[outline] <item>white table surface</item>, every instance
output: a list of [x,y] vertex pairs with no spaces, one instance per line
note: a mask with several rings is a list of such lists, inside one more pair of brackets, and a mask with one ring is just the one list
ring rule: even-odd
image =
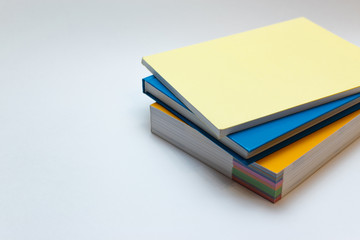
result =
[[360,233],[359,221],[360,139],[354,143],[294,191],[276,204],[272,204],[218,173],[154,135],[150,134],[149,105],[153,102],[141,92],[141,78],[151,74],[140,63],[142,56],[148,55],[264,26],[297,17],[304,16],[346,39],[360,46],[360,1],[316,1],[312,0],[292,1],[223,1],[217,0],[145,1],[85,1],[73,0],[51,1],[0,0],[0,240],[115,239],[240,239],[313,239],[356,239]]

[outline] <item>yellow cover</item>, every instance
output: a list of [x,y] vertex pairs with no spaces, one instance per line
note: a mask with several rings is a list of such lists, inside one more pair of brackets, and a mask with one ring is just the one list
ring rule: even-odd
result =
[[143,64],[186,105],[219,137],[299,111],[319,105],[360,91],[360,48],[346,41],[304,18],[299,18],[292,20],[202,43],[149,56],[143,58]]

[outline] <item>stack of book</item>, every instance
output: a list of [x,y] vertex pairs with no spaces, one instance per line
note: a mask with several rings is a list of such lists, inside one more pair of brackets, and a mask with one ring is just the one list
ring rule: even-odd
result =
[[304,18],[300,18],[210,41],[149,56],[143,58],[142,62],[154,76],[143,78],[143,92],[156,101],[150,108],[152,132],[161,137],[237,182],[272,202],[278,201],[353,141],[360,135],[360,48],[346,41]]

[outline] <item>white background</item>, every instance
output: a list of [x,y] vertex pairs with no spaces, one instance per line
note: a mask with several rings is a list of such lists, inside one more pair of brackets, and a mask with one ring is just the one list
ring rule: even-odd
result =
[[276,204],[272,204],[204,165],[151,133],[149,121],[149,104],[153,102],[141,93],[141,78],[151,74],[139,63],[144,56],[268,25],[297,17],[304,16],[346,39],[360,46],[360,4],[359,0],[245,1],[196,0],[168,1],[111,1],[107,0],[89,1],[82,0],[42,1],[0,0],[0,240],[32,239],[36,240],[79,239],[260,239],[356,239],[360,233],[359,219],[360,141],[355,142],[299,187]]

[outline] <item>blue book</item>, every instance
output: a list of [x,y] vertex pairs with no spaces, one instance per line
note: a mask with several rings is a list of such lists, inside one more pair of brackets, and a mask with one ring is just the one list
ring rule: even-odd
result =
[[[333,122],[342,117],[360,108],[360,94],[356,94],[331,102],[300,112],[259,125],[234,133],[228,135],[218,140],[220,144],[231,152],[244,158],[244,159],[255,160],[281,148],[318,129]],[[207,135],[208,137],[213,138],[212,132],[208,130],[207,126],[202,122],[177,98],[158,80],[153,75],[143,79],[143,92],[159,103],[189,124],[194,125]]]

